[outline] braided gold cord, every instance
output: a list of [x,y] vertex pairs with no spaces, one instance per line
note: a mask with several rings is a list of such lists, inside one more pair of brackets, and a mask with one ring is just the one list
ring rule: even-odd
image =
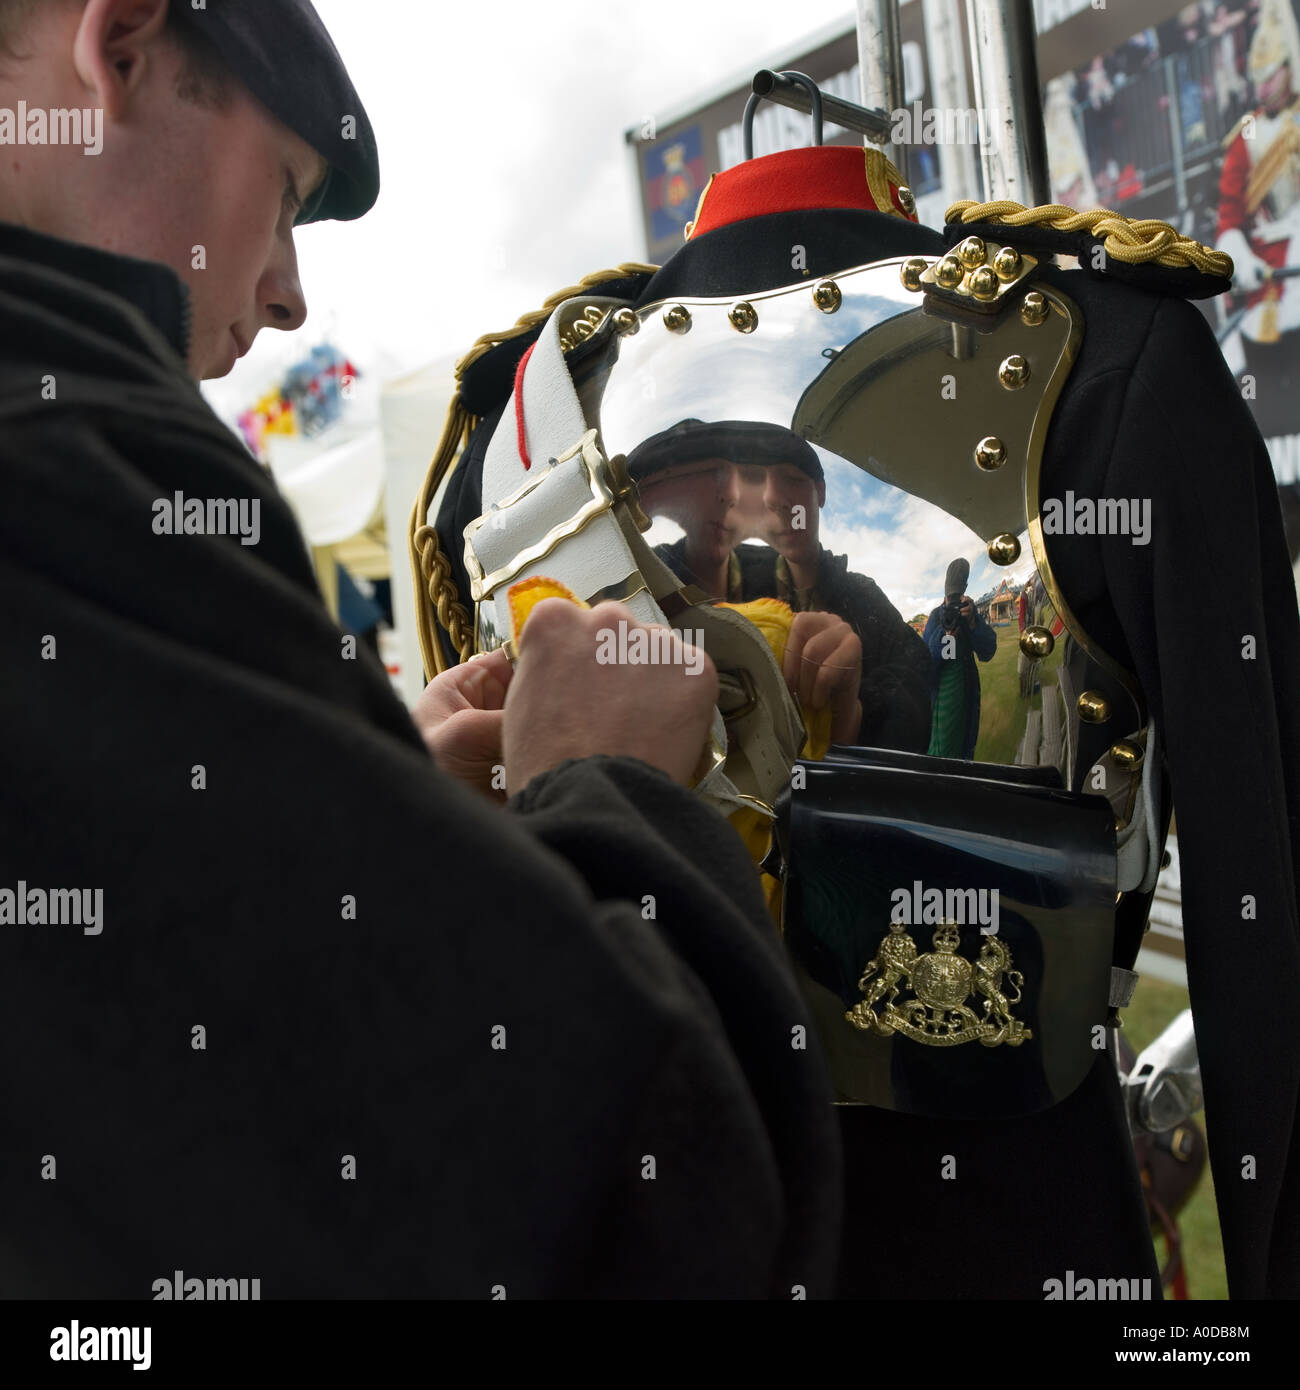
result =
[[458,382],[465,371],[498,344],[527,332],[546,320],[560,304],[610,280],[640,274],[653,274],[660,267],[639,263],[623,263],[616,267],[595,272],[586,276],[576,285],[559,290],[546,299],[542,307],[522,315],[511,329],[482,334],[455,366],[455,375]]
[[1204,273],[1230,278],[1234,268],[1231,257],[1178,233],[1169,223],[1153,219],[1133,220],[1099,207],[1081,212],[1062,205],[1047,205],[1031,208],[1007,199],[983,203],[966,200],[953,203],[945,213],[945,222],[996,222],[1011,227],[1046,225],[1061,232],[1084,230],[1102,240],[1106,254],[1123,263],[1138,264],[1152,261],[1170,268],[1192,267]]
[[641,263],[623,263],[615,268],[598,271],[551,295],[542,306],[521,316],[512,328],[481,335],[454,367],[457,389],[449,405],[444,429],[412,511],[408,535],[416,608],[416,623],[426,675],[442,672],[446,665],[436,627],[446,631],[462,663],[472,654],[474,642],[473,624],[452,577],[450,561],[441,548],[437,532],[429,522],[429,510],[438,489],[479,421],[462,407],[458,386],[465,372],[495,346],[527,332],[547,320],[560,304],[612,279],[655,272],[659,267]]

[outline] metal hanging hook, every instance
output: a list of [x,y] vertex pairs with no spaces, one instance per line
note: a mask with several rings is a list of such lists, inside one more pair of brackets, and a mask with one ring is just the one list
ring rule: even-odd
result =
[[[814,145],[820,147],[823,143],[822,93],[813,79],[806,74],[787,69],[778,75],[804,87],[808,91],[814,127]],[[742,125],[744,160],[753,159],[753,119],[757,107],[763,98],[759,93],[753,92],[748,99],[744,111]]]

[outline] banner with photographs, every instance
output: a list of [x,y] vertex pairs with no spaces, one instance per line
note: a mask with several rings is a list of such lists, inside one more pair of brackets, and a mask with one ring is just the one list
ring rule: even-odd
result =
[[1293,563],[1300,557],[1300,349],[1300,29],[1296,0],[1199,0],[1047,82],[1046,115],[1054,200],[1079,207],[1106,206],[1135,218],[1158,217],[1235,258],[1237,292],[1204,305],[1231,368],[1268,444],[1279,487]]

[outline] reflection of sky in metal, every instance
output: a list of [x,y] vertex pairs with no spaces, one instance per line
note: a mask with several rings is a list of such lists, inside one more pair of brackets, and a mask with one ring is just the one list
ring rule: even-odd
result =
[[840,278],[843,306],[833,314],[822,313],[812,302],[812,282],[769,298],[754,298],[759,324],[753,333],[741,334],[727,320],[729,301],[689,305],[693,324],[686,334],[672,334],[664,328],[658,309],[645,318],[640,332],[621,341],[600,408],[602,436],[610,453],[629,453],[638,444],[683,419],[760,421],[790,427],[798,401],[827,364],[826,352],[836,352],[879,324],[905,311],[919,312],[916,297],[903,290],[893,263]]
[[[686,334],[672,334],[663,327],[658,310],[643,320],[641,332],[622,340],[600,407],[602,437],[609,453],[630,453],[638,444],[685,419],[764,422],[789,428],[799,401],[827,363],[828,357],[877,325],[906,311],[918,312],[916,297],[901,288],[896,264],[890,263],[839,279],[844,301],[837,313],[823,314],[811,301],[811,282],[772,298],[754,298],[759,327],[752,334],[739,334],[727,320],[728,303],[689,304],[693,324]],[[882,482],[853,463],[814,445],[826,474],[826,504],[820,515],[820,543],[836,554],[848,554],[849,568],[873,578],[906,620],[940,605],[946,568],[957,555],[970,560],[969,594],[976,599],[1007,579],[1017,586],[1034,570],[1026,536],[1021,559],[1009,568],[991,564],[981,537],[937,506]],[[653,545],[680,538],[681,526],[658,516],[646,538]],[[915,402],[898,401],[899,410],[918,410],[917,447],[924,447],[924,418]]]

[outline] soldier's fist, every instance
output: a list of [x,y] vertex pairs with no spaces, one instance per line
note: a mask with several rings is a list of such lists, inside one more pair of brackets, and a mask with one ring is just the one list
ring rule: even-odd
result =
[[852,743],[859,736],[862,714],[859,692],[863,658],[861,641],[848,623],[833,614],[822,612],[802,612],[795,615],[787,641],[783,662],[783,674],[790,689],[798,698],[804,711],[830,708],[832,712],[831,741],[837,743]]
[[505,705],[504,750],[508,790],[517,793],[534,777],[564,761],[599,754],[632,756],[664,771],[684,786],[688,784],[704,749],[718,691],[717,671],[704,651],[686,643],[671,629],[646,627],[623,605],[607,602],[587,611],[560,598],[539,602],[528,617],[517,665]]
[[495,769],[503,764],[502,741],[505,698],[514,672],[504,652],[499,650],[452,668],[433,678],[412,707],[412,718],[436,764],[445,772],[495,800],[505,801],[504,789],[493,787]]

